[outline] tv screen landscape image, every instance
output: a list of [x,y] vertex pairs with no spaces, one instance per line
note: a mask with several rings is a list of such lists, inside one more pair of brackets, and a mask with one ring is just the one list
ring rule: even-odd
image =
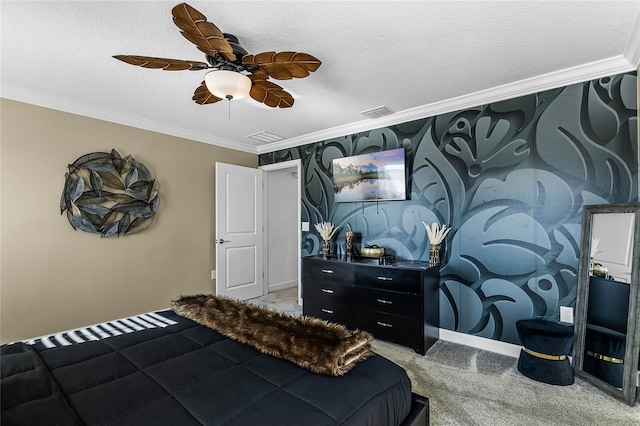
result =
[[378,201],[383,200],[406,200],[405,159],[405,153],[404,148],[334,159],[332,164],[333,170],[334,202]]

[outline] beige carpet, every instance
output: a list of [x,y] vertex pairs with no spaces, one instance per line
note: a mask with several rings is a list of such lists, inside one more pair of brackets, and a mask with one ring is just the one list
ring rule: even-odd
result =
[[[374,339],[373,347],[374,351],[404,367],[410,377],[414,392],[429,397],[431,408],[431,425],[475,425],[482,426],[523,425],[539,426],[556,425],[577,425],[640,426],[640,401],[632,408],[607,395],[580,379],[570,386],[552,386],[529,379],[518,372],[516,358],[440,340],[423,357],[411,349]],[[272,293],[251,301],[296,315],[302,313],[297,301],[297,288]]]
[[411,379],[414,391],[430,398],[432,425],[439,425],[636,425],[640,425],[640,403],[633,408],[608,396],[587,383],[578,379],[572,386],[554,386],[532,380],[517,372],[517,359],[512,357],[440,340],[423,357],[409,349],[374,339],[373,348],[375,352],[392,360],[406,369]]
[[249,300],[250,302],[275,309],[275,310],[293,315],[302,315],[302,307],[297,303],[298,291],[297,287],[291,287],[286,289],[273,292],[258,298]]

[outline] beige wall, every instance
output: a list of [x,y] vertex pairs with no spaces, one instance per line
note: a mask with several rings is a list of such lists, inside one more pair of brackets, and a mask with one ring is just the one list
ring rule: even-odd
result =
[[[257,155],[210,145],[17,102],[0,99],[1,224],[0,287],[0,341],[4,342],[28,338],[167,307],[170,300],[184,294],[213,292],[215,282],[210,279],[211,270],[215,268],[214,221],[214,162],[223,162],[257,168]],[[113,148],[144,163],[159,183],[160,204],[152,226],[138,234],[102,239],[98,235],[73,230],[65,215],[60,216],[59,203],[67,165],[84,154],[97,151],[108,152]]]

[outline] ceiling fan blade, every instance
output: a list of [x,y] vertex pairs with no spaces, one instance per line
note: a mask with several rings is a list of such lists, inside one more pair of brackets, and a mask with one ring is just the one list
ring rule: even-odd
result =
[[205,81],[202,81],[201,85],[196,89],[192,98],[195,102],[201,105],[216,103],[221,100],[223,100],[210,93],[206,86]]
[[223,34],[215,24],[208,22],[206,16],[187,4],[183,3],[177,5],[172,9],[172,13],[174,22],[182,31],[182,35],[188,40],[197,46],[199,50],[210,56],[215,56],[218,52],[229,61],[234,61],[237,59],[229,42],[225,39]]
[[251,75],[250,78],[255,81],[260,80],[266,80],[270,77],[268,73],[261,68],[257,67],[251,71]]
[[291,94],[290,94],[277,85],[269,81],[263,80],[255,79],[250,76],[253,82],[250,92],[250,96],[255,100],[264,104],[270,107],[288,108],[293,106],[294,100]]
[[145,68],[156,69],[161,69],[169,71],[186,70],[203,70],[211,67],[207,63],[196,61],[179,60],[175,59],[162,58],[133,55],[113,55],[114,58],[129,64]]
[[247,55],[242,58],[243,64],[257,65],[271,77],[275,79],[284,80],[307,77],[310,73],[316,71],[322,63],[313,56],[305,53],[289,52],[264,52],[256,55]]

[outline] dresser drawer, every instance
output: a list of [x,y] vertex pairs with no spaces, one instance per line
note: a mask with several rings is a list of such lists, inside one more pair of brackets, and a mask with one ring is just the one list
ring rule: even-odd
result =
[[350,329],[355,329],[355,314],[352,307],[338,303],[317,299],[310,297],[305,297],[303,300],[303,314],[336,323],[342,324]]
[[417,295],[406,293],[382,290],[364,287],[355,287],[355,298],[357,307],[362,309],[369,310],[415,318],[421,318],[422,314],[422,306],[420,297]]
[[352,304],[354,301],[354,286],[331,281],[306,278],[303,283],[303,297],[309,297],[347,304]]
[[419,270],[412,270],[397,268],[390,268],[356,265],[354,268],[354,281],[355,285],[363,287],[368,287],[415,294],[420,294],[421,284],[421,274]]
[[380,339],[389,341],[417,349],[421,349],[423,345],[421,341],[423,337],[422,322],[418,319],[409,318],[361,309],[356,309],[356,324],[358,328],[368,331],[375,337]]
[[335,281],[347,283],[353,283],[353,265],[345,262],[334,262],[312,259],[304,259],[303,264],[303,274],[305,278],[311,278],[323,280],[325,279]]

